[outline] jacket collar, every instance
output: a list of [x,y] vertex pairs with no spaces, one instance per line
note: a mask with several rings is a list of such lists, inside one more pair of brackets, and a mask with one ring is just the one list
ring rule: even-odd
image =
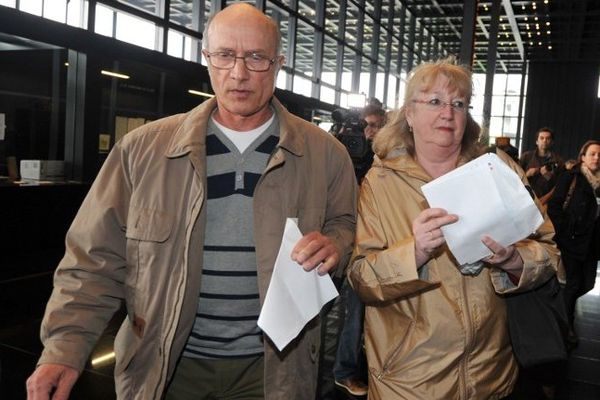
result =
[[[183,121],[175,133],[166,151],[165,156],[171,158],[181,157],[194,149],[204,149],[205,143],[207,123],[211,114],[217,106],[217,102],[215,98],[211,98],[193,109],[185,115]],[[301,157],[304,153],[305,139],[299,126],[298,118],[289,113],[275,97],[272,97],[271,103],[278,117],[280,128],[280,136],[278,146],[285,149],[295,155]]]

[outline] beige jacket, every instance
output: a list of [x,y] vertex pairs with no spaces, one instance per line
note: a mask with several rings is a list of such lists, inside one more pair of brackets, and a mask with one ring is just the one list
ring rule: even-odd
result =
[[[512,353],[508,335],[505,302],[499,294],[530,288],[546,280],[556,272],[557,250],[551,239],[555,231],[547,218],[534,237],[517,243],[516,247],[524,261],[524,268],[518,287],[514,286],[500,270],[487,267],[477,276],[463,276],[447,248],[418,270],[419,279],[415,281],[408,278],[416,270],[415,247],[411,223],[427,204],[420,187],[432,179],[405,151],[397,150],[395,156],[382,161],[377,158],[361,186],[355,254],[349,272],[349,279],[363,301],[367,302],[365,318],[365,339],[369,370],[369,400],[412,399],[418,400],[497,399],[510,394],[517,378],[518,368]],[[523,172],[504,152],[497,154],[525,180]]]
[[[43,320],[41,334],[45,348],[39,363],[60,363],[82,370],[99,335],[124,298],[128,314],[115,339],[116,364],[115,368],[116,390],[119,399],[160,399],[192,327],[197,306],[203,258],[202,252],[205,223],[206,173],[205,162],[205,132],[208,119],[217,103],[213,98],[188,113],[166,118],[146,125],[128,134],[112,150],[67,234],[66,253],[55,274],[54,289]],[[264,300],[287,217],[297,217],[302,233],[318,230],[332,239],[342,256],[341,265],[346,265],[350,256],[355,230],[356,184],[351,161],[344,147],[336,140],[318,128],[288,113],[274,98],[272,102],[280,121],[280,141],[257,185],[254,195],[254,228],[260,298]],[[265,336],[265,399],[315,399],[320,345],[320,324],[318,317],[309,323],[297,338],[280,353]]]

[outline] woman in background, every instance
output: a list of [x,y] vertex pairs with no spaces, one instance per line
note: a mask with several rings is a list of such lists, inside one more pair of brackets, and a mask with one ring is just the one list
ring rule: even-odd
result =
[[571,328],[568,337],[569,344],[576,345],[577,337],[573,328],[576,300],[593,288],[595,283],[597,266],[600,255],[600,223],[598,218],[600,210],[600,141],[590,140],[585,143],[580,150],[577,165],[559,176],[555,190],[548,204],[548,213],[556,229],[555,240],[561,252],[566,274],[566,283],[564,291],[564,298]]
[[[505,248],[487,235],[481,241],[494,253],[475,265],[458,265],[448,249],[440,227],[457,221],[458,217],[438,208],[429,208],[420,187],[480,155],[482,151],[478,143],[479,128],[468,113],[472,90],[471,71],[446,60],[417,66],[407,83],[404,105],[378,134],[374,141],[375,160],[361,187],[355,254],[349,270],[349,280],[366,305],[365,342],[369,368],[368,399],[501,399],[512,392],[519,372],[509,339],[504,298],[498,294],[526,290],[541,284],[555,274],[557,250],[551,239],[554,233],[550,222],[546,220],[533,239],[526,239]],[[525,180],[523,172],[507,154],[498,149],[498,155]]]

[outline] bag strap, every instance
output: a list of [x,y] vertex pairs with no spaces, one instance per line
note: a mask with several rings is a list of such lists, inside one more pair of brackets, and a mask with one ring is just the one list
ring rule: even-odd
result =
[[572,180],[570,184],[568,192],[564,202],[563,203],[562,207],[563,211],[567,209],[568,207],[574,191],[575,186],[577,179],[577,175],[574,175]]

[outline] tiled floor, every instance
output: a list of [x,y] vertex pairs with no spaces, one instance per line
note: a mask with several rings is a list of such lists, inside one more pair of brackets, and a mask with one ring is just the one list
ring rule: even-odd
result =
[[[39,324],[51,285],[51,272],[34,274],[20,279],[11,278],[0,282],[0,305],[2,318],[0,324],[0,400],[19,400],[26,398],[24,382],[33,369],[41,350],[41,345],[38,338]],[[580,299],[577,306],[576,325],[580,340],[578,347],[571,352],[564,379],[560,384],[556,399],[561,400],[600,400],[600,273],[595,289]],[[111,361],[97,366],[88,365],[72,392],[71,400],[114,400],[114,390]],[[114,336],[118,327],[117,318],[115,318],[103,336],[93,353],[94,357],[110,352]],[[540,391],[529,380],[523,379],[513,398],[517,400],[531,400],[542,399]],[[321,390],[320,399],[329,399],[342,400],[351,398],[333,388],[330,374],[324,373],[321,378]],[[332,316],[328,329],[335,329],[340,323]],[[332,361],[325,356],[323,367],[328,370]]]

